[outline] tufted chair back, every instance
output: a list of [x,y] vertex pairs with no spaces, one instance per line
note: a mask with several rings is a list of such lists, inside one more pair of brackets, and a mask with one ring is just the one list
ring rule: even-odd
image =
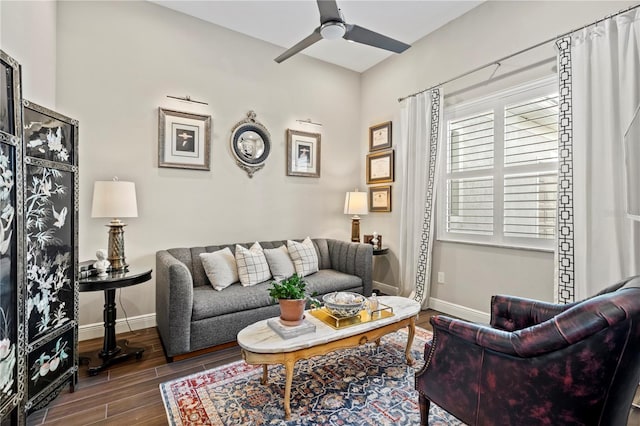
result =
[[419,392],[423,425],[427,423],[428,410],[431,401],[469,425],[626,425],[629,411],[640,377],[640,276],[624,280],[583,301],[567,305],[558,305],[527,299],[498,295],[491,299],[491,325],[476,324],[441,316],[431,317],[435,337],[425,348],[425,365],[416,375],[416,387]]

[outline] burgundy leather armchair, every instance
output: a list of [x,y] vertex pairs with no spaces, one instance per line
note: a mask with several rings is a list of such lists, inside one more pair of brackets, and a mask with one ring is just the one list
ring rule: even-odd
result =
[[430,401],[469,425],[626,425],[630,408],[640,377],[640,276],[624,280],[581,302],[565,305],[558,305],[510,296],[493,296],[491,303],[491,326],[466,322],[439,315],[431,318],[434,332],[433,340],[425,345],[425,365],[416,375],[416,388],[419,392],[422,424],[427,424]]

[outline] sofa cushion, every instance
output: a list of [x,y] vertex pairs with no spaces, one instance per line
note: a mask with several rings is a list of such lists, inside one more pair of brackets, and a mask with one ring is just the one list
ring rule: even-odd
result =
[[258,242],[255,242],[249,250],[240,245],[236,245],[235,254],[235,259],[237,264],[239,280],[243,286],[251,286],[270,279],[272,276],[262,248]]
[[295,272],[295,268],[286,246],[283,245],[275,249],[264,249],[264,253],[271,272],[275,281],[279,282],[286,278],[291,277]]
[[331,292],[349,290],[363,285],[361,278],[357,276],[347,274],[331,269],[325,269],[304,278],[307,283],[306,291],[310,294],[317,292],[320,296]]
[[238,285],[231,286],[221,292],[216,292],[210,287],[194,287],[193,302],[192,320],[199,320],[225,314],[253,309],[273,304],[268,292],[270,286],[270,282],[266,281],[250,287],[245,287]]
[[318,271],[318,256],[314,244],[308,236],[302,243],[300,243],[290,240],[287,241],[287,247],[295,268],[296,272],[299,276],[304,277]]
[[216,251],[212,253],[202,253],[199,255],[206,274],[211,284],[215,290],[220,291],[226,288],[239,280],[238,271],[236,265],[236,261],[232,253],[229,248],[224,248],[226,249]]
[[[192,320],[196,321],[220,315],[254,309],[276,304],[269,296],[270,280],[250,287],[244,287],[237,285],[231,286],[218,293],[209,286],[194,287]],[[356,287],[362,286],[361,278],[329,269],[325,269],[305,278],[308,284],[307,289],[309,293],[317,292],[320,296],[330,292],[352,289]]]

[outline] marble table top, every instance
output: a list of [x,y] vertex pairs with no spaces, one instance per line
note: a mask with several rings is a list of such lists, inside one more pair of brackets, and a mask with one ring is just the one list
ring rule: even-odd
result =
[[305,334],[289,339],[283,339],[267,324],[267,320],[263,320],[246,327],[237,334],[237,342],[245,350],[256,353],[279,353],[290,352],[331,342],[385,326],[416,315],[420,312],[420,304],[412,299],[395,296],[378,296],[379,302],[393,308],[393,316],[336,330],[307,312],[306,320],[316,325],[316,332]]

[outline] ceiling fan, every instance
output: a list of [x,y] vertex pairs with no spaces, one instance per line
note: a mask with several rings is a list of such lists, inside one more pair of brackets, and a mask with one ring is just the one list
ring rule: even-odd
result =
[[331,40],[339,38],[343,38],[347,40],[391,51],[397,53],[401,53],[411,46],[404,43],[367,29],[356,25],[346,23],[339,8],[335,0],[317,0],[318,7],[320,12],[320,26],[315,29],[310,35],[286,51],[275,59],[276,63],[280,63],[322,39],[326,39]]

